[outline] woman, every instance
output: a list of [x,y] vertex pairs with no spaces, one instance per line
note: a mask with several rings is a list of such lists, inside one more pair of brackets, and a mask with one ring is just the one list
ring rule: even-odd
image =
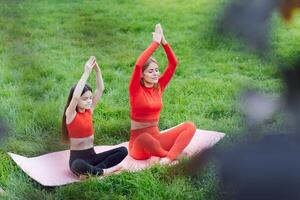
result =
[[[150,45],[140,56],[136,62],[129,86],[131,121],[131,129],[129,145],[129,152],[132,157],[139,160],[147,159],[153,156],[161,157],[160,163],[167,164],[178,158],[178,157],[191,140],[196,130],[195,125],[191,122],[185,122],[162,133],[159,131],[158,124],[160,112],[162,108],[162,95],[167,85],[171,79],[175,71],[178,62],[171,48],[165,39],[162,28],[159,23],[157,24],[153,36],[153,41]],[[157,61],[151,56],[161,43],[166,53],[168,60],[168,64],[163,74],[160,76],[158,65]]]
[[[95,108],[102,95],[104,88],[104,86],[100,69],[96,61],[95,57],[91,56],[85,65],[84,72],[76,85],[71,88],[64,112],[62,124],[62,140],[70,143],[70,156],[69,165],[72,172],[78,176],[90,174],[95,175],[105,175],[117,169],[112,166],[116,166],[119,163],[126,157],[128,153],[126,147],[121,147],[97,154],[95,152],[93,143],[94,139],[94,133],[92,121],[92,115]],[[96,86],[97,88],[93,96],[91,87],[86,84],[88,78],[93,68],[96,73]]]

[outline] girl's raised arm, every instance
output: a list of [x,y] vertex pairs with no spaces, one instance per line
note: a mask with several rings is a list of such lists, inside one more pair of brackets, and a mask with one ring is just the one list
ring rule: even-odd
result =
[[98,65],[96,61],[93,69],[95,70],[96,74],[96,88],[95,92],[93,96],[92,107],[91,105],[92,109],[93,110],[94,110],[102,95],[104,90],[104,84],[101,71],[99,66]]
[[75,88],[72,99],[67,109],[66,110],[66,122],[67,124],[71,122],[74,118],[76,115],[76,109],[78,102],[84,87],[91,72],[95,63],[95,57],[93,56],[91,56],[85,65],[84,72],[82,75]]

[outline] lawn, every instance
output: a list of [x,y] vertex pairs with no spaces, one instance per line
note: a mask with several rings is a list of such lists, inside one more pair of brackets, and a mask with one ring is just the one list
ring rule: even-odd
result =
[[[242,51],[240,43],[232,38],[223,38],[213,32],[220,10],[228,1],[224,0],[181,0],[139,1],[135,0],[71,1],[40,1],[0,0],[0,116],[8,123],[8,135],[0,149],[0,185],[6,192],[8,199],[198,199],[211,200],[221,198],[218,188],[218,179],[213,166],[208,167],[202,175],[190,177],[179,174],[175,176],[172,170],[157,166],[139,173],[123,173],[100,180],[93,178],[83,182],[55,188],[45,188],[33,181],[15,165],[5,152],[9,151],[28,156],[35,156],[54,151],[65,149],[69,146],[60,143],[60,125],[63,110],[70,87],[80,78],[84,64],[90,55],[95,55],[101,67],[106,88],[100,103],[94,113],[95,144],[115,144],[128,140],[130,127],[128,92],[128,85],[134,63],[139,55],[151,41],[151,33],[156,23],[162,23],[167,40],[172,47],[179,61],[175,76],[166,90],[163,98],[164,106],[160,121],[160,129],[166,129],[187,120],[193,121],[198,128],[218,131],[228,133],[221,143],[231,143],[244,131],[243,115],[237,105],[237,95],[244,88],[260,89],[269,95],[277,97],[283,89],[275,58],[290,60],[300,52],[300,41],[299,32],[300,28],[299,15],[289,24],[285,24],[276,14],[273,16],[271,42],[274,48],[269,59],[263,60],[252,51]],[[163,49],[159,48],[155,55],[162,69],[167,63]],[[274,118],[269,127],[279,126],[280,122]],[[94,75],[88,81],[94,87]]]

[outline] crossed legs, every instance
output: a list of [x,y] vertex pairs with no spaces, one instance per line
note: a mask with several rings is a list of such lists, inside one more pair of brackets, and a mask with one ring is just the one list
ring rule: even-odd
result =
[[129,152],[131,156],[136,159],[141,160],[150,158],[152,156],[162,157],[166,157],[171,160],[175,160],[178,156],[189,143],[191,140],[196,130],[195,125],[191,122],[185,122],[177,126],[167,130],[160,133],[157,127],[151,127],[144,129],[139,130],[135,130],[135,131],[131,133],[135,135],[131,137]]

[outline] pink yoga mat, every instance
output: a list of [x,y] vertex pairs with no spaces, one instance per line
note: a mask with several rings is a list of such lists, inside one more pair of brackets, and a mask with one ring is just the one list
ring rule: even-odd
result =
[[[68,165],[69,157],[69,150],[64,150],[30,158],[19,155],[12,153],[8,153],[10,156],[23,171],[36,181],[45,186],[59,186],[79,181],[77,177],[70,170]],[[225,134],[220,132],[201,130],[197,129],[197,130],[193,138],[189,144],[184,150],[183,153],[189,157],[195,154],[213,146],[222,138],[223,138]],[[122,170],[126,170],[132,172],[139,171],[151,166],[154,160],[158,160],[155,156],[147,160],[135,160],[129,155],[118,165],[122,167]],[[112,146],[95,146],[95,150],[97,153],[121,146],[128,147],[128,141],[120,144]]]

